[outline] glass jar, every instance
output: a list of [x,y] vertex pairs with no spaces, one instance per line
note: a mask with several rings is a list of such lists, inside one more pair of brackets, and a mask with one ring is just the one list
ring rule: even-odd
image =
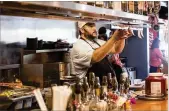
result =
[[149,75],[145,80],[145,91],[146,95],[157,96],[167,95],[166,94],[166,79],[164,78],[162,73],[150,73]]

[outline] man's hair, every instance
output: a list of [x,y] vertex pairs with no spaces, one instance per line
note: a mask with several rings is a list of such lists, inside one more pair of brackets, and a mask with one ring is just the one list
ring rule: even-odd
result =
[[98,33],[101,34],[106,34],[106,28],[105,27],[101,27],[100,29],[99,27]]

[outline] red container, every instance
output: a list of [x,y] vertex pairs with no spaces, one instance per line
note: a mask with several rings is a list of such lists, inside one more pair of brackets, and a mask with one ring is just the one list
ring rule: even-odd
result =
[[148,77],[146,78],[145,83],[145,91],[146,95],[155,96],[159,96],[166,95],[166,79],[164,78],[162,73],[150,73]]

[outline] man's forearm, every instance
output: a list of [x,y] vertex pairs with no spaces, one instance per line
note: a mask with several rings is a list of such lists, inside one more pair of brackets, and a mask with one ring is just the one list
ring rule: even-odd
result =
[[124,39],[117,41],[114,45],[113,43],[113,47],[111,53],[116,54],[117,53],[118,54],[122,52],[125,46],[125,39]]
[[101,60],[108,54],[112,51],[113,45],[114,43],[115,45],[117,41],[116,41],[112,38],[110,38],[104,45],[97,49],[93,52],[92,60],[93,64],[95,62],[99,62]]

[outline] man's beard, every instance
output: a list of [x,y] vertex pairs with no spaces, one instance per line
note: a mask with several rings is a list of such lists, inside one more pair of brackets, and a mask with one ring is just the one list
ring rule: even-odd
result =
[[85,37],[88,39],[92,39],[90,40],[95,39],[98,37],[92,35],[87,32],[85,32]]

